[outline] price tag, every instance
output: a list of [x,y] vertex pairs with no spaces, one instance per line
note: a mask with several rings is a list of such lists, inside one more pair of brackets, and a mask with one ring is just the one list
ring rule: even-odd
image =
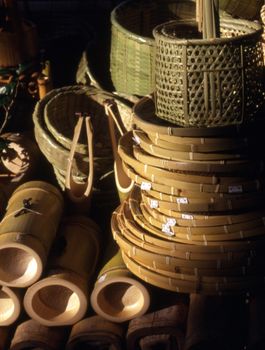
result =
[[175,226],[176,224],[176,220],[173,218],[168,218],[167,220],[167,224],[170,226]]
[[159,207],[159,204],[157,200],[151,199],[150,204],[150,208],[154,209]]
[[179,197],[176,199],[177,203],[182,204],[188,204],[188,199],[185,197]]
[[171,229],[171,226],[167,224],[163,224],[162,227],[162,232],[168,235],[169,236],[173,236],[174,234]]
[[151,189],[151,183],[147,182],[142,182],[141,185],[141,190],[143,190],[150,191]]
[[235,186],[229,186],[228,188],[228,192],[231,193],[242,193],[243,191],[242,185],[239,185]]
[[188,214],[183,214],[181,215],[182,219],[191,220],[194,218],[192,215]]

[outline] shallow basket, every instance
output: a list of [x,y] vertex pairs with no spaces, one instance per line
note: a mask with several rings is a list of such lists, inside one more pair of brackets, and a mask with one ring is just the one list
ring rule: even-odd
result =
[[156,114],[160,118],[182,126],[222,126],[234,124],[241,124],[246,120],[254,119],[255,114],[262,105],[264,101],[262,75],[263,66],[262,49],[260,40],[262,29],[260,24],[244,20],[238,20],[231,17],[221,17],[220,22],[221,38],[208,40],[200,38],[196,22],[188,21],[170,21],[158,26],[153,30],[156,42],[156,63],[155,67],[156,83],[155,93],[156,107]]
[[110,63],[111,79],[116,91],[129,94],[142,96],[153,92],[154,88],[154,68],[155,42],[152,33],[153,28],[157,25],[171,19],[182,18],[190,18],[194,17],[195,11],[195,5],[192,1],[186,0],[177,1],[169,0],[144,1],[136,0],[125,1],[112,10],[111,17],[112,30],[111,39],[111,48]]

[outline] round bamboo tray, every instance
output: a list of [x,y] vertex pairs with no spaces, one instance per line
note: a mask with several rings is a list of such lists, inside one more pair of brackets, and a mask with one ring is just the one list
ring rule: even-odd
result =
[[1,268],[0,279],[2,285],[17,287],[27,287],[39,279],[43,271],[50,248],[55,236],[63,208],[63,201],[62,196],[58,189],[49,183],[40,181],[30,181],[18,187],[9,200],[6,213],[1,223],[0,232],[0,249],[1,253],[0,264]]
[[21,292],[20,290],[12,289],[6,286],[1,287],[0,298],[0,326],[8,326],[12,324],[17,320],[20,315],[21,309]]
[[[150,95],[142,98],[134,105],[133,110],[133,120],[137,127],[147,133],[151,133],[160,134],[164,136],[191,137],[200,137],[204,138],[213,137],[238,137],[244,135],[253,129],[253,124],[245,125],[229,125],[223,126],[201,127],[202,128],[194,127],[186,127],[178,126],[165,120],[160,119],[157,115],[155,109],[155,105],[154,96]],[[254,127],[259,127],[258,122],[254,123]]]
[[[91,279],[94,272],[99,254],[99,228],[94,222],[86,217],[76,216],[78,217],[70,217],[65,220],[60,228],[58,245],[61,239],[62,250],[56,253],[56,249],[50,260],[45,276],[27,289],[24,299],[24,306],[26,311],[30,316],[41,324],[48,326],[56,326],[71,325],[79,321],[85,315],[88,305],[88,281]],[[77,256],[72,254],[78,250]]]
[[190,18],[194,16],[195,12],[195,4],[190,1],[183,1],[175,2],[171,0],[151,2],[149,1],[145,3],[133,0],[123,2],[114,8],[111,14],[111,22],[112,26],[111,43],[110,64],[111,78],[116,91],[129,94],[142,96],[154,91],[154,68],[155,42],[152,33],[153,28],[158,24],[162,23],[171,18]]

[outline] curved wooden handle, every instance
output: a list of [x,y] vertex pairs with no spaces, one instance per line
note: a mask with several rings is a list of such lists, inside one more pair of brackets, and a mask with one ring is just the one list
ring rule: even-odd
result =
[[[66,191],[70,199],[76,202],[81,202],[90,198],[92,192],[92,188],[94,175],[93,152],[93,131],[92,127],[91,118],[80,115],[74,131],[74,135],[70,151],[67,169],[66,174],[65,183]],[[82,184],[76,182],[72,175],[72,171],[74,156],[76,148],[81,131],[84,119],[85,119],[88,149],[89,161],[89,171],[86,183]]]

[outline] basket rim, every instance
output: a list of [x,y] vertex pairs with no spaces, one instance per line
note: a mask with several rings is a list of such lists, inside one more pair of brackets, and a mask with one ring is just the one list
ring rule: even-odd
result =
[[220,18],[220,25],[221,27],[229,29],[230,25],[237,25],[237,27],[241,24],[242,28],[250,27],[253,31],[249,33],[243,34],[238,35],[233,37],[217,38],[207,39],[183,39],[168,35],[167,36],[161,33],[163,28],[177,24],[181,24],[196,25],[196,21],[186,20],[174,20],[165,22],[160,24],[153,29],[153,34],[156,41],[160,39],[166,42],[172,44],[187,45],[214,45],[230,43],[236,43],[240,44],[242,40],[249,40],[261,36],[263,31],[261,23],[241,19],[237,19],[228,17],[224,18]]
[[[133,3],[136,1],[134,0],[127,0],[121,3],[112,10],[110,18],[111,22],[112,25],[131,38],[143,44],[148,44],[151,46],[155,46],[155,41],[153,37],[143,36],[142,36],[130,31],[123,26],[118,22],[118,11],[122,8],[128,4]],[[178,4],[179,3],[188,3],[193,4],[195,3],[191,0],[179,0]],[[175,2],[172,0],[168,0],[173,3]]]

